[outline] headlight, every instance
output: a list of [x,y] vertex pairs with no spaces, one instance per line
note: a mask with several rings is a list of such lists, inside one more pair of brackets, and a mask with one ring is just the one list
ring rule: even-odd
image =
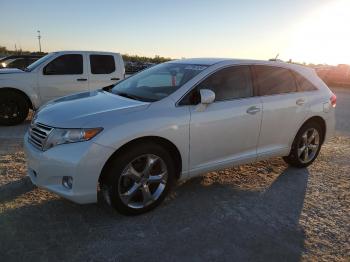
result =
[[72,143],[86,141],[90,140],[103,130],[103,128],[98,128],[76,129],[65,129],[55,128],[49,135],[43,147],[43,150],[47,150],[57,145],[69,143]]

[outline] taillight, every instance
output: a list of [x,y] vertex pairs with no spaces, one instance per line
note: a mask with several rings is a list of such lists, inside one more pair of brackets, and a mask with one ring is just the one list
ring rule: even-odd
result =
[[336,105],[336,101],[337,99],[335,94],[333,94],[330,99],[330,100],[332,107],[334,107],[335,109]]

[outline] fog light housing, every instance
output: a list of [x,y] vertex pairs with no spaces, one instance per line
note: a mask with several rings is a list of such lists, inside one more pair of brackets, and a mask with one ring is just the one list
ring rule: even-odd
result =
[[73,177],[69,176],[64,176],[62,180],[62,184],[65,188],[70,189],[72,189],[73,179]]

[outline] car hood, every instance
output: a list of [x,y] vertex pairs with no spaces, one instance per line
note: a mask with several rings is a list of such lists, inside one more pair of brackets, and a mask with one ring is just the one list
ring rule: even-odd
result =
[[9,74],[20,73],[24,73],[26,72],[16,68],[0,68],[0,74]]
[[126,114],[138,110],[146,109],[150,103],[135,100],[126,98],[100,90],[96,91],[80,93],[64,97],[51,101],[40,108],[37,112],[33,121],[54,127],[69,128],[76,128],[85,127],[89,125],[93,126],[94,122],[98,122],[100,118],[108,116],[111,119],[116,118],[118,114]]

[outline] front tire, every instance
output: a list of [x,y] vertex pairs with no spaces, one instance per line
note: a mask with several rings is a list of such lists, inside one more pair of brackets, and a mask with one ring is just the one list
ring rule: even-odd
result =
[[17,92],[10,90],[0,91],[0,125],[10,126],[19,124],[23,122],[27,118],[29,111],[29,105],[27,99],[21,94]]
[[293,142],[291,150],[289,156],[283,157],[284,161],[294,167],[303,168],[311,165],[318,155],[322,144],[324,135],[324,131],[318,123],[313,121],[305,124],[301,127],[296,136]]
[[133,146],[112,158],[110,163],[104,172],[102,181],[102,189],[106,199],[116,210],[125,215],[138,215],[150,211],[159,205],[164,199],[173,185],[176,177],[176,170],[174,162],[169,152],[159,145],[150,143],[146,143]]

